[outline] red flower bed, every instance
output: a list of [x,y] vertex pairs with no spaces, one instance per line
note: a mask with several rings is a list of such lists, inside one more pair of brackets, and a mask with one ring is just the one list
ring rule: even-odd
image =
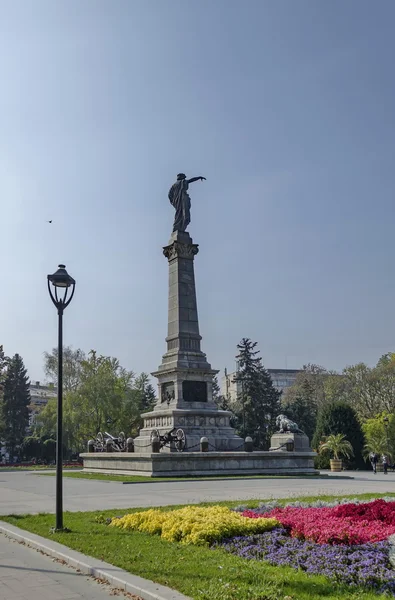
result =
[[276,519],[289,531],[291,536],[300,539],[311,540],[320,544],[339,544],[354,545],[382,541],[395,532],[395,502],[386,502],[382,500],[375,500],[374,502],[363,504],[346,504],[331,508],[297,508],[291,507],[277,508],[265,514],[259,514],[249,510],[242,512],[243,516],[254,518],[267,517]]
[[333,510],[333,514],[338,518],[350,517],[354,520],[381,521],[388,525],[395,525],[395,502],[388,502],[378,499],[368,503],[358,504],[345,504],[337,506]]

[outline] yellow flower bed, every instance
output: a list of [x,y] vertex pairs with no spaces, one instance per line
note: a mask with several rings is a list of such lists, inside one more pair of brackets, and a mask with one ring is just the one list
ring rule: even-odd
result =
[[124,529],[160,535],[164,540],[186,544],[203,545],[209,545],[216,541],[228,537],[260,533],[270,530],[279,524],[276,519],[269,518],[251,519],[243,516],[239,513],[233,511],[226,507],[216,506],[212,507],[189,507],[165,512],[157,509],[152,509],[142,512],[131,513],[119,518],[113,518],[110,525]]

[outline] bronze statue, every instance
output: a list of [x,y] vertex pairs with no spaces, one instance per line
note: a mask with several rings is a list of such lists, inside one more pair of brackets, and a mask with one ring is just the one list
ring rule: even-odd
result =
[[178,231],[185,232],[190,222],[190,215],[191,201],[188,192],[188,188],[190,183],[200,180],[207,180],[203,176],[190,178],[188,181],[185,174],[181,173],[177,175],[177,180],[170,189],[168,195],[170,202],[175,209],[175,218],[173,228],[173,232]]

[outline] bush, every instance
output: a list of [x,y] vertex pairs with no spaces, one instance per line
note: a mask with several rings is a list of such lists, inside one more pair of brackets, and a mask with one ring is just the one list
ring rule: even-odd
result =
[[256,533],[262,533],[272,529],[279,524],[275,519],[249,519],[225,507],[216,506],[212,507],[193,507],[189,506],[178,510],[164,511],[157,509],[152,509],[145,511],[128,514],[120,518],[112,518],[110,525],[124,529],[159,535],[167,541],[180,542],[184,544],[209,545],[226,537]]

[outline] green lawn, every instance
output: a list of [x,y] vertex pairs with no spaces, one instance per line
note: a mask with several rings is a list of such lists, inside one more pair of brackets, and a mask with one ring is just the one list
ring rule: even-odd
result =
[[[323,478],[327,479],[328,475],[307,475],[303,476],[291,475],[252,475],[238,476],[232,475],[214,476],[210,477],[206,476],[196,477],[174,477],[170,478],[166,477],[156,477],[125,475],[113,475],[98,473],[72,472],[63,472],[64,477],[65,477],[100,480],[105,481],[111,481],[131,483],[150,482],[185,481],[192,481],[199,480],[203,481],[213,479],[281,479],[285,478],[290,479],[316,478],[318,479]],[[42,473],[42,475],[49,476],[55,476],[55,473]]]
[[[364,592],[337,585],[320,576],[310,576],[289,568],[271,566],[263,562],[247,561],[219,550],[177,544],[164,541],[158,537],[135,532],[128,532],[107,526],[96,521],[97,516],[106,518],[140,510],[135,508],[126,511],[117,509],[98,512],[76,513],[65,513],[64,523],[72,532],[51,534],[50,529],[54,524],[54,516],[46,514],[34,515],[9,515],[3,520],[40,535],[53,539],[83,553],[101,559],[133,573],[176,589],[196,600],[312,600],[319,598],[330,600],[374,600],[385,597],[372,592]],[[258,501],[239,502],[220,502],[231,507],[242,503],[252,507],[257,505]],[[370,499],[382,496],[378,494],[363,494],[360,498]],[[298,500],[313,500],[319,497],[302,497]],[[333,500],[334,496],[320,496],[321,499]],[[165,507],[168,511],[177,507]]]
[[[29,471],[43,471],[50,470],[54,471],[57,467],[54,465],[34,465],[30,466],[0,466],[0,472],[8,472]],[[76,466],[63,466],[63,470],[71,471],[75,469],[81,469],[81,465]],[[47,475],[52,475],[52,473],[44,473]]]

